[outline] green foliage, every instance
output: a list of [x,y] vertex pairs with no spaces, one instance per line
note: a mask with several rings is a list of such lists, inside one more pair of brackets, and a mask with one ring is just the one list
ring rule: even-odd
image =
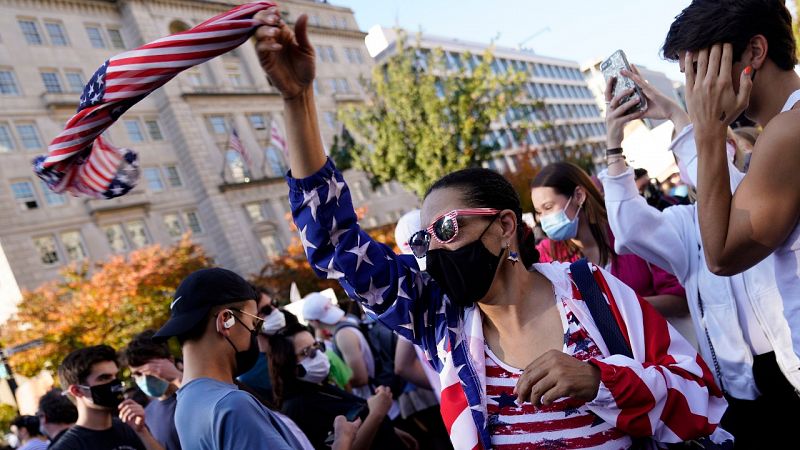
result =
[[374,68],[371,80],[364,85],[368,100],[363,104],[351,105],[339,111],[340,119],[354,136],[355,144],[352,150],[353,166],[370,174],[375,184],[396,180],[421,197],[434,181],[446,174],[463,168],[478,166],[489,158],[497,148],[495,143],[487,137],[493,121],[509,108],[519,106],[525,74],[512,71],[496,75],[492,69],[493,55],[488,49],[481,57],[462,54],[457,65],[447,61],[442,51],[424,52],[417,46],[407,46],[407,37],[400,32],[396,45],[397,51],[383,64]]
[[17,410],[11,405],[5,404],[0,404],[0,432],[5,433],[9,430],[11,423],[18,414]]

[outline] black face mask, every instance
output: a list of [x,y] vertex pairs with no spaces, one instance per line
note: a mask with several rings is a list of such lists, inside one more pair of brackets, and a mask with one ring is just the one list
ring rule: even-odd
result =
[[92,401],[95,405],[109,408],[116,410],[119,405],[124,399],[124,388],[121,381],[118,378],[108,383],[92,386],[91,387],[83,386],[82,387],[90,390]]
[[252,330],[241,322],[238,322],[243,326],[249,330],[251,336],[248,350],[239,351],[230,339],[226,335],[226,338],[235,351],[235,357],[236,367],[234,371],[234,377],[237,377],[251,370],[258,360],[260,353],[257,338],[258,330]]
[[492,254],[481,241],[482,237],[491,225],[491,223],[477,240],[456,250],[436,249],[427,251],[427,271],[440,286],[454,304],[464,307],[470,306],[485,296],[490,289],[503,256],[503,251],[498,255]]

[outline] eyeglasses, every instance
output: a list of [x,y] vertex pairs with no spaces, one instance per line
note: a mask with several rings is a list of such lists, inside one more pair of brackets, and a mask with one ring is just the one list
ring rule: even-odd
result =
[[256,315],[251,314],[244,311],[240,309],[231,308],[232,311],[235,311],[250,317],[253,319],[253,328],[251,329],[246,325],[239,319],[234,315],[234,318],[242,323],[242,325],[246,328],[252,333],[258,333],[261,329],[264,322],[264,319]]
[[473,208],[471,209],[459,209],[448,212],[439,217],[428,227],[413,234],[409,240],[408,243],[414,255],[418,258],[422,258],[426,256],[431,240],[431,236],[443,245],[453,241],[458,235],[459,230],[458,217],[477,216],[497,216],[501,211],[496,209],[488,208]]
[[302,349],[297,353],[297,357],[301,357],[312,358],[315,356],[318,351],[325,352],[326,348],[324,342],[316,341],[315,343]]

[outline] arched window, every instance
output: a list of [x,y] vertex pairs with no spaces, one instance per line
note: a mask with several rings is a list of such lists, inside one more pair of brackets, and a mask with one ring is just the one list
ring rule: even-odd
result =
[[250,172],[243,159],[239,153],[229,149],[226,153],[226,161],[231,178],[234,182],[249,182],[251,177]]
[[181,32],[188,30],[190,26],[184,22],[179,20],[173,20],[169,25],[169,34],[173,34]]

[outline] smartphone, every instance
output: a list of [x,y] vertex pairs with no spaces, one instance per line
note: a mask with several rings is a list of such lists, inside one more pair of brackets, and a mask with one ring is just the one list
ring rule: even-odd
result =
[[607,83],[611,77],[616,77],[616,81],[611,98],[615,97],[622,91],[633,88],[634,92],[622,100],[621,105],[635,97],[639,98],[640,102],[629,111],[631,113],[646,110],[647,106],[646,99],[639,86],[635,84],[633,80],[619,74],[623,70],[632,71],[625,54],[622,50],[617,50],[610,56],[600,64],[600,69]]
[[[359,418],[364,421],[369,413],[369,409],[366,403],[362,405],[359,405],[353,408],[346,413],[345,416],[348,422],[352,422]],[[334,432],[330,431],[323,444],[331,448],[334,442]]]

